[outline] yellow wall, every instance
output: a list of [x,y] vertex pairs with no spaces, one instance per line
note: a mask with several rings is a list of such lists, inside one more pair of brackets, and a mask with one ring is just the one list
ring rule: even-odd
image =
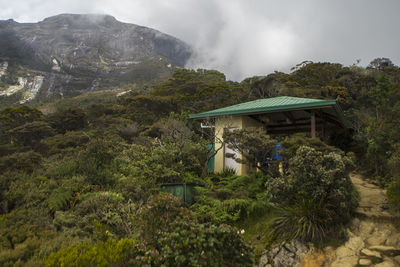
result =
[[[261,127],[263,125],[247,116],[227,116],[225,117],[217,117],[215,121],[215,132],[216,136],[215,141],[215,150],[221,147],[221,141],[223,141],[222,137],[224,129],[229,128],[234,128],[243,129],[249,127]],[[225,151],[224,147],[218,151],[219,152],[215,155],[214,162],[214,172],[222,172],[224,168]],[[249,166],[242,164],[238,164],[238,175],[243,175],[248,174],[250,170]],[[238,156],[241,157],[241,155]]]

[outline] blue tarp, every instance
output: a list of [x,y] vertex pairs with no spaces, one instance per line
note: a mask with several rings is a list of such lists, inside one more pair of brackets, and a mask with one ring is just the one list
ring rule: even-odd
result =
[[280,142],[277,142],[274,149],[273,150],[273,155],[272,159],[281,160],[282,160],[282,156],[279,154],[280,153],[278,152],[283,150],[283,147],[282,147]]

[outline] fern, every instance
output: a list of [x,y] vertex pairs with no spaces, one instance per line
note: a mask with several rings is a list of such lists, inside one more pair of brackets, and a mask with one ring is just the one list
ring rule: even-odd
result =
[[53,212],[64,209],[73,198],[75,193],[71,190],[67,188],[60,187],[60,188],[55,189],[47,200],[47,205],[49,209]]

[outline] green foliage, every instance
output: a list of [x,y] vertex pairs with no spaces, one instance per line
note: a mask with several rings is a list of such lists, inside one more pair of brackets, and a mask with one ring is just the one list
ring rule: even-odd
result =
[[387,194],[388,198],[392,203],[394,207],[397,211],[400,211],[400,179],[398,175],[397,177],[395,177],[387,189]]
[[59,133],[63,134],[67,131],[79,130],[85,127],[87,122],[86,121],[86,114],[83,109],[73,107],[65,110],[61,109],[51,114],[47,119],[52,127]]
[[43,139],[47,137],[52,136],[56,133],[54,131],[49,124],[43,121],[34,121],[36,122],[27,123],[11,130],[9,132],[11,136],[11,141],[24,146],[29,146],[33,148],[38,148],[39,142]]
[[[204,171],[210,151],[206,148],[214,136],[199,130],[198,121],[187,121],[187,113],[195,113],[255,99],[283,95],[338,100],[352,128],[348,133],[335,133],[329,143],[356,154],[360,169],[388,187],[388,196],[394,207],[398,207],[400,169],[398,165],[400,110],[400,69],[380,59],[366,69],[356,66],[344,67],[338,64],[303,62],[290,74],[276,72],[267,76],[249,78],[240,83],[227,81],[221,72],[206,70],[177,70],[173,77],[161,84],[140,87],[137,83],[120,89],[130,92],[118,98],[113,91],[94,92],[70,99],[64,99],[40,107],[45,116],[39,110],[25,106],[0,110],[0,265],[40,266],[49,254],[73,245],[55,258],[67,262],[79,258],[83,261],[96,262],[96,257],[107,266],[112,255],[121,257],[116,264],[157,266],[164,264],[230,266],[242,260],[244,266],[251,257],[247,246],[235,229],[220,223],[228,223],[246,229],[245,237],[260,251],[274,240],[269,231],[275,216],[275,229],[284,238],[290,238],[289,231],[306,240],[318,240],[346,221],[355,205],[357,197],[347,175],[352,165],[343,152],[316,139],[310,139],[297,135],[280,140],[284,149],[280,154],[284,157],[285,177],[275,171],[268,176],[259,171],[247,177],[237,177],[231,169],[219,174],[208,174]],[[254,168],[268,157],[274,141],[263,132],[255,130],[232,137],[242,151]],[[160,184],[189,181],[204,185],[197,187],[196,205],[191,206],[191,212],[183,208],[177,200],[162,196],[154,197],[160,190]],[[113,250],[126,236],[131,243],[129,248]],[[267,161],[263,166],[271,170],[277,168]],[[81,249],[89,252],[78,256],[73,253]],[[129,70],[123,79],[129,79]],[[139,70],[138,76],[147,75]]]
[[14,153],[10,155],[3,157],[0,158],[0,174],[7,171],[17,170],[29,172],[33,172],[35,169],[39,168],[42,162],[42,158],[41,155],[33,151],[27,151],[29,152]]
[[26,123],[31,123],[42,119],[42,113],[38,110],[24,105],[20,107],[16,108],[7,108],[0,111],[0,144],[6,144],[11,141],[11,136],[9,132],[12,129],[22,125]]
[[135,144],[130,145],[125,148],[114,161],[116,168],[120,171],[116,177],[119,189],[129,198],[137,200],[142,200],[147,199],[149,195],[159,190],[159,185],[163,183],[171,183],[182,182],[187,173],[201,174],[206,155],[206,147],[190,140],[171,140],[171,136],[156,140],[146,146]]
[[153,196],[139,211],[136,218],[136,226],[140,233],[137,239],[126,239],[118,240],[111,238],[96,243],[80,244],[68,247],[50,255],[46,260],[46,266],[63,266],[63,264],[107,266],[111,265],[150,266],[203,266],[207,265],[218,266],[252,266],[253,260],[252,251],[235,229],[227,225],[216,226],[197,223],[194,214],[181,206],[180,200],[170,195],[166,194]]
[[69,131],[64,134],[59,134],[42,140],[42,144],[46,147],[47,152],[46,154],[50,155],[58,153],[60,153],[65,149],[72,148],[81,147],[87,143],[90,139],[90,135],[84,132],[76,131]]
[[184,111],[197,112],[215,109],[216,108],[229,105],[236,103],[236,101],[241,92],[241,88],[236,84],[225,80],[225,75],[215,70],[205,70],[201,69],[195,70],[178,69],[167,82],[155,88],[153,95],[158,96],[168,97],[172,98],[178,107],[178,111]]
[[387,189],[387,195],[389,200],[397,211],[400,212],[400,151],[398,148],[397,151],[393,153],[389,161],[389,165],[393,176],[392,181],[389,185]]
[[7,108],[0,111],[0,118],[2,129],[11,129],[26,123],[35,121],[41,119],[43,115],[40,111],[34,108],[29,107],[29,106],[24,105],[16,108]]
[[276,141],[270,138],[270,136],[266,134],[264,129],[260,128],[252,127],[247,128],[238,130],[230,131],[225,131],[223,134],[223,138],[230,148],[240,152],[244,159],[233,158],[240,163],[248,163],[254,170],[259,169],[265,174],[273,175],[277,172],[271,168],[271,163],[272,149],[275,147]]
[[276,97],[280,95],[284,87],[280,80],[284,74],[282,73],[276,72],[265,76],[258,76],[247,78],[241,82],[241,86],[247,91],[249,92],[249,100],[256,99],[268,98],[272,97]]
[[228,225],[213,226],[178,220],[172,223],[175,232],[167,232],[162,235],[159,240],[160,246],[163,256],[161,262],[167,266],[253,266],[253,254],[251,248],[244,243],[243,238],[238,234],[236,230]]
[[271,229],[276,238],[287,240],[298,239],[306,241],[322,241],[331,229],[336,216],[324,199],[302,199],[292,206],[286,207],[282,207],[278,210],[278,214],[272,221]]
[[[218,266],[235,266],[238,264],[244,266],[252,266],[252,252],[237,231],[237,230],[227,225],[216,226],[205,224],[199,224],[196,219],[195,214],[182,207],[180,201],[171,195],[165,194],[152,197],[147,204],[140,211],[139,216],[141,219],[138,226],[141,230],[141,237],[161,253],[160,262],[155,265],[164,264],[167,266],[175,265],[180,266],[203,266],[207,265]],[[153,255],[159,255],[153,251]],[[141,260],[145,259],[147,258],[142,256]],[[150,260],[154,263],[154,257]]]
[[375,58],[375,59],[371,61],[367,67],[368,68],[372,69],[383,70],[387,68],[394,67],[394,65],[390,59],[386,58]]
[[154,96],[140,95],[138,96],[128,97],[121,100],[121,105],[125,106],[125,112],[126,116],[136,122],[140,125],[149,125],[156,121],[162,117],[167,115],[171,112],[176,111],[176,106],[173,100],[168,96]]
[[139,220],[137,220],[137,227],[141,229],[142,237],[146,240],[153,242],[157,242],[158,239],[163,232],[167,232],[174,231],[175,227],[173,226],[173,222],[181,220],[190,221],[196,222],[195,214],[183,207],[181,201],[177,198],[169,194],[158,194],[151,197],[146,204],[139,211]]
[[72,200],[74,195],[73,192],[67,189],[61,187],[54,190],[47,201],[49,209],[54,212],[63,208],[68,204],[70,200]]
[[296,135],[289,136],[284,138],[281,143],[284,149],[280,152],[281,155],[287,159],[289,159],[296,155],[297,150],[302,146],[308,146],[313,148],[317,151],[324,153],[329,153],[333,152],[337,153],[341,153],[340,149],[328,145],[317,138],[312,138],[306,137],[302,134],[294,134]]
[[75,235],[84,236],[93,238],[93,235],[98,227],[94,222],[98,222],[102,226],[106,228],[110,236],[124,237],[131,236],[133,231],[132,222],[130,218],[135,207],[132,203],[126,203],[121,194],[107,191],[100,191],[96,192],[96,188],[87,188],[87,189],[77,193],[70,205],[71,209],[64,211],[57,211],[54,215],[54,224],[59,231],[72,233]]
[[[276,218],[275,225],[275,232],[280,235],[287,230],[287,227],[295,227],[296,230],[291,232],[296,237],[315,240],[314,238],[320,239],[327,233],[331,225],[345,223],[351,218],[351,214],[358,204],[358,196],[348,175],[349,170],[348,166],[350,163],[348,158],[337,153],[332,152],[325,154],[307,146],[302,146],[297,150],[296,154],[290,161],[290,176],[271,179],[267,182],[268,193],[267,194],[271,201],[281,206],[287,205],[290,207],[283,210],[281,217]],[[302,201],[300,207],[298,204],[300,199]]]
[[268,209],[269,205],[263,198],[265,190],[265,181],[270,178],[259,173],[249,176],[238,176],[234,173],[224,173],[222,174],[211,174],[204,180],[205,184],[205,188],[199,187],[197,189],[196,203],[190,208],[197,213],[201,221],[208,222],[212,222],[216,224],[227,223],[235,223],[247,218],[251,215],[259,212]]
[[130,250],[135,244],[135,240],[126,238],[118,240],[110,238],[106,241],[99,241],[96,243],[83,243],[63,249],[51,254],[46,260],[46,266],[50,267],[61,266],[121,266],[129,263]]
[[77,164],[77,169],[78,173],[86,176],[89,184],[102,185],[106,185],[114,183],[112,178],[112,174],[110,169],[110,165],[116,153],[117,146],[113,145],[110,141],[102,139],[95,139],[88,143],[85,150],[81,151],[82,152],[78,155]]

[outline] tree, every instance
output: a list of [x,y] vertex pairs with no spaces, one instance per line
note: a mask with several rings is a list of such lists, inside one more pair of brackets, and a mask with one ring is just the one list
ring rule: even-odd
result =
[[[276,144],[276,140],[272,139],[266,133],[264,129],[256,127],[250,127],[245,129],[230,131],[225,131],[223,135],[223,139],[228,145],[228,147],[241,153],[243,159],[234,158],[237,162],[242,163],[249,163],[255,170],[256,168],[266,174],[274,175],[274,170],[271,169],[271,161],[272,151]],[[227,155],[232,157],[232,155]]]
[[61,109],[54,113],[48,116],[47,120],[56,131],[63,134],[67,131],[72,131],[81,129],[85,127],[87,123],[87,120],[85,111],[79,108],[74,107],[65,110]]
[[23,125],[15,128],[9,131],[9,133],[11,136],[11,140],[21,145],[25,146],[29,146],[35,149],[38,145],[41,140],[47,137],[55,135],[55,131],[51,128],[49,124],[43,121],[33,121],[35,122],[30,122]]
[[371,61],[367,67],[367,68],[372,69],[380,70],[384,70],[388,68],[393,67],[395,66],[389,58],[375,58],[375,59]]
[[0,144],[5,144],[10,142],[11,137],[8,132],[8,131],[21,125],[42,119],[43,115],[39,110],[29,107],[25,105],[17,108],[7,108],[0,111]]
[[192,70],[180,69],[174,73],[172,78],[162,85],[156,87],[152,93],[153,96],[164,97],[171,97],[176,105],[179,111],[187,111],[195,113],[213,109],[228,105],[234,104],[237,100],[241,90],[239,84],[227,81],[224,74],[214,70],[207,70],[199,69],[196,71]]

